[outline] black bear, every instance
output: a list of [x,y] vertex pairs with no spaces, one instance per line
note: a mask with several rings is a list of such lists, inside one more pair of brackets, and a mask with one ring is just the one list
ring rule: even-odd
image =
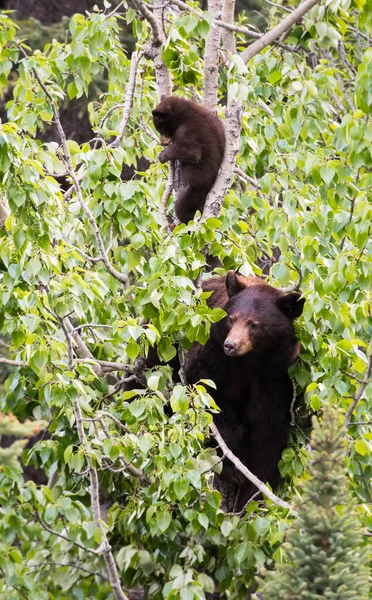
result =
[[180,163],[180,184],[175,203],[175,212],[179,221],[186,223],[192,220],[197,210],[203,211],[206,198],[217,176],[223,158],[225,145],[225,136],[223,123],[218,117],[205,108],[193,102],[174,96],[163,96],[157,107],[152,111],[154,124],[161,136],[172,140],[158,156],[161,163],[177,159]]
[[[244,277],[230,270],[226,276],[213,278],[203,284],[203,290],[213,292],[208,301],[209,306],[223,308],[227,314],[222,320],[212,325],[209,340],[203,347],[196,342],[189,352],[186,367],[186,378],[190,385],[202,379],[213,379],[218,389],[209,391],[222,411],[214,417],[216,425],[231,451],[261,480],[275,488],[279,480],[278,462],[288,440],[290,420],[290,408],[293,392],[291,381],[287,372],[288,368],[297,358],[300,348],[294,332],[293,320],[301,315],[305,301],[298,292],[288,294],[267,284],[261,279],[254,277]],[[225,460],[221,478],[236,487],[235,493],[235,509],[240,510],[258,489]]]

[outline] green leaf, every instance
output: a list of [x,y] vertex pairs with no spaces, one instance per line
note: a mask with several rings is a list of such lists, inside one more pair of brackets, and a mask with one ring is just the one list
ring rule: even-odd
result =
[[185,479],[180,479],[174,483],[174,490],[176,495],[179,500],[182,500],[187,493],[189,489],[189,484],[187,480]]
[[206,514],[204,513],[199,513],[198,516],[198,521],[203,528],[204,526],[204,529],[208,529],[209,524],[209,520]]
[[48,360],[48,356],[47,356],[46,352],[45,352],[41,350],[37,350],[32,356],[29,363],[31,368],[38,374],[43,368],[46,364]]
[[355,441],[355,448],[358,454],[359,454],[363,456],[369,454],[370,454],[370,448],[368,442],[362,438],[360,438]]
[[227,537],[229,536],[231,532],[234,528],[234,524],[230,521],[225,520],[221,525],[221,531],[224,536]]
[[168,528],[171,522],[171,516],[170,512],[166,511],[161,511],[163,512],[157,512],[156,517],[156,522],[158,527],[162,534],[163,533],[168,529]]
[[324,166],[320,167],[319,171],[322,178],[326,185],[329,185],[332,181],[335,175],[335,171],[332,166],[327,165],[329,166]]

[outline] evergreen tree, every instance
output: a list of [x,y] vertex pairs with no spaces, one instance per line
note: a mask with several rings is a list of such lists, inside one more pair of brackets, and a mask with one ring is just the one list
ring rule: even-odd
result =
[[265,579],[262,583],[259,597],[265,600],[312,600],[323,598],[335,600],[366,599],[368,595],[368,574],[365,565],[366,558],[363,549],[362,532],[358,518],[352,506],[344,464],[345,451],[343,437],[343,433],[339,428],[339,414],[333,409],[327,408],[324,412],[324,420],[322,426],[314,417],[314,429],[312,437],[313,455],[310,478],[303,486],[303,501],[299,507],[296,520],[288,535],[288,543],[284,546],[287,554],[286,562],[279,565],[275,572],[266,572]]

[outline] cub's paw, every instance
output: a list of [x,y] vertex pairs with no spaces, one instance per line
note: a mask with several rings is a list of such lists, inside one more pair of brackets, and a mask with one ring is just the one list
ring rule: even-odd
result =
[[167,155],[168,154],[165,148],[159,155],[159,157],[158,157],[160,162],[163,163],[167,162],[169,159]]

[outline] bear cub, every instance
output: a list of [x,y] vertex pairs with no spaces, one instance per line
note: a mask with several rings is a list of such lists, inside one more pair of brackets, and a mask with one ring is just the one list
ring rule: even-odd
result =
[[159,155],[159,160],[163,163],[177,159],[180,163],[180,184],[175,203],[175,213],[180,222],[187,223],[193,219],[197,210],[203,211],[206,198],[216,178],[223,158],[225,146],[225,135],[223,123],[218,117],[205,108],[191,101],[173,96],[163,96],[157,107],[152,111],[154,126],[163,138],[172,140]]
[[[187,383],[192,384],[204,378],[213,380],[218,388],[209,390],[221,411],[214,418],[216,425],[231,451],[261,480],[269,483],[273,489],[279,482],[278,462],[289,438],[290,410],[293,393],[292,383],[287,371],[299,354],[300,347],[294,333],[293,320],[301,315],[305,299],[297,292],[288,294],[267,284],[261,279],[254,277],[244,277],[230,270],[226,276],[213,278],[203,284],[203,290],[213,292],[207,301],[210,307],[224,309],[227,314],[222,320],[212,325],[209,339],[203,347],[196,342],[189,352],[186,368]],[[234,497],[234,506],[228,509],[241,510],[257,489],[230,463],[225,459],[220,479],[228,485],[228,493]]]

